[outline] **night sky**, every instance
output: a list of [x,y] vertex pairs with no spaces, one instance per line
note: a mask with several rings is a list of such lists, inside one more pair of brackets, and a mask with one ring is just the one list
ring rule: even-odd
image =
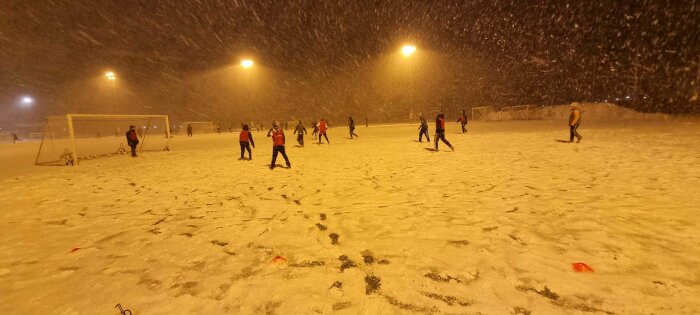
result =
[[[414,109],[457,108],[481,105],[558,104],[574,101],[604,101],[622,97],[621,104],[642,110],[681,113],[700,111],[691,99],[696,92],[700,57],[700,1],[247,1],[237,0],[165,1],[104,0],[84,1],[23,1],[7,0],[0,2],[0,115],[30,120],[68,112],[168,113],[186,120],[188,113],[203,119],[266,119],[270,113],[291,115],[371,112],[386,121],[388,116]],[[390,64],[404,42],[416,45],[423,58],[411,65],[410,98],[395,92]],[[254,59],[262,74],[255,79],[256,92],[245,92],[220,73],[233,69],[244,56]],[[107,69],[117,73],[119,85],[115,92],[96,87]],[[30,114],[16,103],[26,94],[37,100]]]

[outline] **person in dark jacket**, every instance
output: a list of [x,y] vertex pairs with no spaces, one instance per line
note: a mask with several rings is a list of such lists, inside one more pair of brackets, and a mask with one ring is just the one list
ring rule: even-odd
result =
[[573,142],[575,136],[577,139],[577,144],[583,138],[577,131],[581,123],[581,111],[579,107],[578,103],[572,103],[570,106],[571,112],[569,117],[570,137],[570,141],[568,142]]
[[315,140],[315,138],[318,134],[319,131],[317,122],[315,121],[313,121],[312,124],[313,128],[312,132],[312,136]]
[[187,131],[188,137],[192,137],[193,136],[193,132],[191,124],[188,124],[186,130],[187,128]]
[[348,124],[350,136],[351,139],[353,139],[353,136],[358,137],[359,137],[358,135],[354,133],[355,128],[355,123],[352,117],[348,117]]
[[294,133],[295,134],[297,134],[297,140],[300,146],[304,147],[304,135],[307,134],[307,130],[306,129],[303,125],[301,120],[299,120],[298,123],[295,128]]
[[137,156],[136,152],[136,148],[139,143],[138,135],[137,134],[134,125],[131,125],[129,130],[126,132],[126,136],[127,144],[130,146],[131,150],[131,154],[132,158]]
[[467,126],[467,116],[465,112],[465,110],[462,110],[461,114],[457,122],[461,123],[461,127],[462,133],[467,133],[466,124]]
[[454,151],[454,147],[445,139],[445,120],[444,115],[443,113],[439,113],[436,118],[436,133],[434,143],[435,141],[435,151],[438,151],[438,144],[440,140],[444,142],[452,151]]
[[249,160],[252,160],[252,152],[250,146],[255,147],[254,141],[248,124],[244,124],[242,127],[242,130],[239,135],[239,140],[241,152],[240,155],[240,160],[243,160],[245,151],[247,151],[249,156]]
[[427,122],[423,114],[424,113],[419,113],[420,125],[418,131],[419,129],[419,142],[422,142],[422,138],[424,134],[428,142],[430,142],[429,133],[428,134],[429,128],[428,124]]
[[285,138],[283,130],[280,126],[279,122],[275,121],[273,123],[273,128],[268,131],[267,136],[272,137],[273,143],[273,151],[272,160],[270,165],[270,169],[274,169],[276,160],[278,153],[281,153],[285,161],[288,168],[291,168],[291,164],[286,154],[285,149]]

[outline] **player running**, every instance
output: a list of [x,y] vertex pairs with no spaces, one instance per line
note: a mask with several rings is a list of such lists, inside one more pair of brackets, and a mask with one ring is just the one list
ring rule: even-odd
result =
[[461,114],[457,122],[461,123],[461,127],[462,133],[467,133],[466,124],[467,126],[467,116],[465,112],[465,110],[462,110]]
[[351,139],[353,139],[353,136],[360,138],[359,137],[358,135],[354,133],[355,127],[355,123],[352,117],[350,115],[348,118],[348,124],[350,136]]
[[422,142],[422,138],[424,134],[426,138],[428,143],[430,142],[429,133],[428,135],[429,128],[428,124],[422,112],[420,114],[419,112],[420,125],[418,131],[419,129],[419,142]]
[[570,141],[568,142],[573,142],[575,136],[577,139],[578,144],[582,138],[582,137],[577,131],[580,125],[581,121],[581,112],[577,102],[570,105],[571,112],[569,117],[570,135]]
[[445,139],[445,120],[444,115],[443,113],[439,113],[436,118],[436,133],[434,143],[435,141],[435,151],[438,151],[438,144],[440,140],[444,142],[452,151],[454,151],[454,147]]

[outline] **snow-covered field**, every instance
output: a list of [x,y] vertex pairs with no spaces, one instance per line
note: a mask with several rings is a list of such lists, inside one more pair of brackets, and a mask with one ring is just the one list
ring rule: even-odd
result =
[[[308,144],[298,149],[289,131],[287,150],[294,168],[269,170],[271,141],[258,132],[252,161],[238,161],[237,133],[173,139],[173,151],[146,153],[136,159],[123,156],[86,161],[77,167],[31,167],[38,143],[0,144],[0,312],[4,314],[118,314],[117,303],[137,314],[250,314],[267,313],[290,314],[329,313],[362,314],[426,313],[469,314],[561,314],[584,313],[632,314],[700,314],[700,126],[686,122],[650,124],[646,122],[581,128],[582,144],[556,142],[568,138],[568,129],[559,122],[471,123],[469,135],[458,134],[459,126],[451,123],[447,137],[456,147],[456,152],[427,150],[431,145],[416,142],[417,125],[358,127],[359,140],[349,140],[345,128],[330,129],[331,145]],[[585,262],[594,272],[575,272],[571,264]]]

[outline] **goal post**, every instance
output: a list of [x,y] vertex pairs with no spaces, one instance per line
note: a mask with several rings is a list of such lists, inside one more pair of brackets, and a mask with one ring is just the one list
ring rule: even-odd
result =
[[43,136],[35,162],[36,165],[76,165],[81,161],[101,157],[125,154],[128,150],[128,145],[126,139],[126,133],[131,125],[135,125],[139,141],[138,152],[170,150],[170,123],[167,115],[111,115],[89,114],[67,114],[59,116],[50,116],[46,118]]
[[515,119],[524,120],[529,120],[530,116],[530,105],[518,105],[516,106],[512,106],[512,110],[511,119],[517,120]]
[[472,107],[471,112],[471,120],[487,120],[488,118],[487,114],[493,111],[493,107],[491,106],[481,106],[479,107]]

